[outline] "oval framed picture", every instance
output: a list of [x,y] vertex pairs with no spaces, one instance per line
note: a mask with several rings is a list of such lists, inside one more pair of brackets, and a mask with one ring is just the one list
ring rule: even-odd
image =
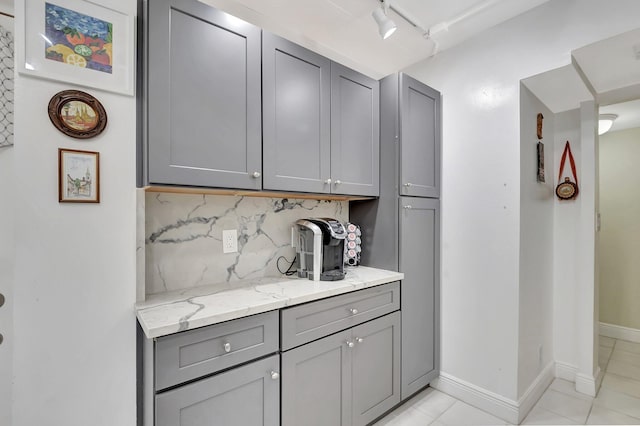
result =
[[107,117],[105,109],[102,105],[96,98],[89,94],[78,90],[66,90],[58,93],[51,98],[48,107],[49,116],[54,126],[63,133],[71,137],[79,139],[86,139],[94,137],[103,132],[107,123]]

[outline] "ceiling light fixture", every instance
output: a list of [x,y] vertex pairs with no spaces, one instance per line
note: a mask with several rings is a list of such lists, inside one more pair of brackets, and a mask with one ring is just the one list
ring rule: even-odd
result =
[[386,39],[394,33],[397,28],[396,24],[387,16],[387,12],[388,8],[387,4],[385,0],[381,0],[381,6],[373,11],[372,15],[378,26],[380,36],[384,39]]
[[615,114],[600,114],[599,116],[598,129],[598,135],[602,135],[609,131],[611,128],[615,120],[618,116]]

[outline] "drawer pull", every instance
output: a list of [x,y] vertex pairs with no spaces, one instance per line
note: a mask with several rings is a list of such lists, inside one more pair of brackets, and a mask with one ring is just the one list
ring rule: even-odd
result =
[[326,184],[331,184],[332,180],[330,178],[328,179],[327,179],[323,182]]
[[357,343],[361,343],[365,340],[362,338],[358,337],[357,339],[356,337],[356,341]]
[[352,308],[348,310],[350,311],[352,315],[355,315],[359,313],[358,309],[354,308]]
[[410,183],[405,183],[404,186],[408,188],[412,187],[412,184]]
[[261,176],[261,173],[256,171],[254,173],[253,171],[252,177],[257,179],[258,178]]
[[336,180],[335,183],[335,185],[340,185],[342,183],[341,180]]
[[352,341],[346,341],[346,343],[349,348],[353,348],[354,346],[354,342]]
[[273,380],[278,380],[279,378],[279,373],[274,371],[271,371],[270,375]]
[[231,351],[231,344],[227,342],[227,343],[224,344],[224,349],[226,353],[232,352]]

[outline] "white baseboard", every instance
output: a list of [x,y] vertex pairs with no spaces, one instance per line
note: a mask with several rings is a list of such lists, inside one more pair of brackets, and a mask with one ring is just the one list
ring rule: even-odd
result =
[[518,400],[518,420],[517,424],[521,423],[529,412],[535,405],[551,383],[552,383],[555,377],[555,372],[556,363],[552,361],[544,368],[532,383],[522,397]]
[[539,399],[555,377],[554,370],[555,363],[550,362],[533,382],[522,397],[517,402],[443,372],[438,379],[431,383],[433,387],[462,401],[483,410],[512,424],[519,424]]
[[576,375],[578,371],[578,367],[573,365],[557,361],[555,364],[556,366],[555,376],[558,378],[573,382],[576,380]]
[[483,410],[512,424],[518,424],[518,405],[516,401],[504,397],[480,387],[462,380],[441,371],[439,378],[430,384],[438,390],[448,394],[464,402]]
[[600,373],[600,368],[598,367],[595,375],[589,375],[581,373],[577,373],[575,377],[575,385],[576,391],[590,396],[595,397],[597,389],[597,379]]
[[607,337],[629,341],[637,343],[640,343],[640,330],[638,329],[631,328],[600,322],[599,327],[599,334]]

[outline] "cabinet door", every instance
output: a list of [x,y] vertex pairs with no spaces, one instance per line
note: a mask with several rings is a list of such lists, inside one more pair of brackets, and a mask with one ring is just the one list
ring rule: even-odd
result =
[[400,312],[396,312],[353,328],[352,332],[355,345],[353,349],[352,388],[352,425],[357,426],[366,425],[380,416],[400,402]]
[[261,154],[260,59],[260,29],[195,0],[155,0],[148,2],[148,22],[146,41],[148,50],[146,99],[147,107],[147,162],[149,183],[260,189]]
[[375,196],[379,195],[379,152],[380,148],[379,127],[379,82],[339,64],[331,62],[331,165],[332,193],[352,195]]
[[286,40],[263,31],[263,124],[264,172],[263,189],[324,193],[329,193],[331,184],[327,181],[330,177],[330,61],[324,57]]
[[346,342],[351,342],[351,331],[347,330],[299,347],[282,354],[282,426],[304,426],[350,425],[351,406],[351,385],[350,378],[352,350]]
[[273,356],[193,383],[156,395],[156,426],[180,426],[231,425],[255,426],[264,425],[275,426],[279,425],[279,379],[271,374],[279,372],[279,356]]
[[400,195],[438,198],[440,194],[440,160],[441,138],[440,124],[441,104],[440,93],[406,75],[400,74],[400,81],[400,186]]
[[426,385],[438,375],[439,361],[439,200],[401,197],[400,202],[400,257],[399,266],[405,277],[401,284],[402,340],[402,399],[406,398]]

